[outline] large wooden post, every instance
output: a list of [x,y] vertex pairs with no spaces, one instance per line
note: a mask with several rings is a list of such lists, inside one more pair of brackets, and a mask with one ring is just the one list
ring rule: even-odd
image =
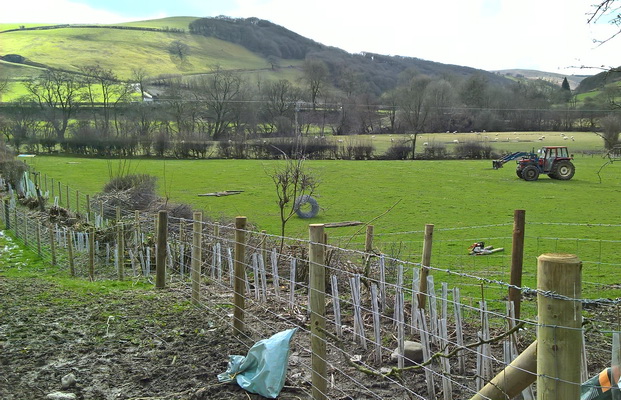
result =
[[512,242],[510,288],[509,286],[508,295],[509,301],[514,302],[515,318],[520,319],[521,291],[517,288],[522,286],[522,277],[523,259],[524,247],[525,225],[525,210],[514,210],[514,216],[513,235]]
[[419,288],[420,293],[418,295],[418,306],[420,309],[424,309],[426,305],[427,297],[427,280],[431,259],[433,235],[434,224],[426,224],[424,234],[424,241],[422,259],[421,263],[422,263]]
[[580,347],[582,342],[581,327],[582,323],[581,290],[581,276],[582,262],[573,254],[544,254],[538,257],[537,282],[538,323],[539,322],[537,337],[538,344],[537,355],[537,400],[553,399],[576,400],[580,398],[581,381],[580,377],[581,359]]
[[310,301],[311,346],[312,382],[312,396],[314,400],[321,400],[327,398],[327,370],[325,329],[326,325],[325,312],[325,255],[324,234],[324,224],[312,224],[308,227],[310,232],[309,265]]
[[157,243],[156,266],[156,288],[161,289],[165,288],[166,284],[166,266],[168,222],[168,213],[164,210],[160,210],[158,214],[157,225]]
[[241,334],[245,329],[244,315],[245,303],[245,265],[244,265],[246,245],[245,240],[245,233],[247,218],[243,216],[237,216],[235,223],[235,244],[234,267],[235,278],[234,281],[234,316],[233,325],[236,334]]
[[125,259],[124,255],[125,253],[124,232],[124,228],[123,223],[118,222],[117,225],[117,258],[118,262],[117,269],[117,276],[120,281],[124,280],[124,267]]
[[191,294],[192,304],[197,305],[200,303],[200,291],[201,269],[202,245],[201,230],[202,232],[202,212],[194,212],[193,217],[193,236],[191,258],[192,256],[191,266],[192,296]]

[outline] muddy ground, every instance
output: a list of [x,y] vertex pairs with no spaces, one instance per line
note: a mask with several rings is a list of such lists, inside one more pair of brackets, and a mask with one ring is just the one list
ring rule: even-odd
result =
[[[48,395],[58,392],[74,394],[76,399],[186,399],[195,400],[218,399],[260,399],[264,397],[247,393],[234,383],[224,384],[218,382],[217,374],[226,371],[229,354],[246,354],[248,349],[258,338],[233,339],[231,326],[221,318],[227,314],[212,314],[208,309],[191,306],[187,300],[188,288],[177,288],[86,293],[64,289],[44,279],[2,277],[2,266],[0,272],[0,400],[45,399]],[[292,342],[288,377],[279,399],[310,399],[310,353],[301,336]],[[379,379],[369,379],[354,371],[377,395],[369,395],[350,381],[335,381],[340,388],[334,399],[380,398],[407,398],[403,393],[399,394]],[[269,318],[268,314],[259,316],[261,323],[251,329],[256,334]],[[67,379],[71,373],[76,382],[63,387],[63,378]],[[282,322],[276,320],[267,322],[272,329]],[[282,330],[292,327],[283,325]]]
[[[187,286],[172,286],[163,290],[150,289],[94,292],[65,289],[48,280],[35,277],[23,278],[8,278],[2,273],[19,265],[10,262],[10,253],[0,251],[0,400],[45,399],[50,393],[61,392],[75,395],[75,399],[191,400],[222,399],[262,399],[262,397],[248,393],[234,383],[224,384],[218,382],[216,375],[225,371],[229,354],[245,355],[249,347],[261,336],[235,340],[224,309],[210,306],[198,308],[189,304]],[[330,383],[339,388],[330,392],[331,399],[407,399],[407,395],[395,385],[355,370],[345,362],[333,357],[329,375],[336,380]],[[310,355],[306,335],[301,335],[292,342],[288,376],[279,399],[310,399]],[[256,336],[268,325],[273,332],[290,328],[296,316],[286,316],[288,324],[283,323],[283,318],[274,318],[279,309],[268,311],[253,310],[258,322],[250,330]],[[420,372],[408,372],[403,376],[408,386],[423,397],[427,393],[424,374]],[[229,294],[205,294],[205,303],[226,304]],[[454,388],[454,398],[470,398],[472,389]],[[590,369],[597,371],[606,366],[607,360],[603,359],[591,365]],[[453,377],[472,387],[472,373],[469,377]],[[355,381],[344,377],[339,371],[346,371]],[[62,383],[71,376],[76,382]],[[111,281],[102,281],[101,285],[112,285]],[[439,394],[442,383],[438,381],[436,385]],[[607,344],[589,343],[589,347]],[[308,322],[300,319],[303,327]],[[369,357],[370,349],[363,357]]]

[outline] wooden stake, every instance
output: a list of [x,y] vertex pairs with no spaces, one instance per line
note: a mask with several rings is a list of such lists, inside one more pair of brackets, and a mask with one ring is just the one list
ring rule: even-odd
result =
[[160,210],[158,214],[157,227],[157,243],[156,266],[156,288],[161,289],[165,288],[166,284],[166,266],[167,250],[168,228],[168,213],[164,210]]
[[581,278],[582,262],[573,254],[544,254],[538,257],[537,280],[538,294],[537,298],[539,323],[537,335],[538,346],[537,357],[537,399],[579,399],[581,387],[580,376],[581,355],[579,350],[581,346]]
[[[245,232],[247,220],[246,216],[237,216],[235,223],[235,243],[234,266],[235,275],[234,286],[234,315],[233,326],[236,334],[241,335],[245,330],[244,314],[245,310],[245,299],[244,295],[245,287],[245,265],[244,265],[246,246],[246,237]],[[218,228],[217,224],[214,229]],[[257,278],[255,275],[255,283]]]
[[192,256],[191,265],[192,297],[192,303],[197,306],[200,302],[200,286],[201,268],[202,246],[201,234],[202,224],[202,219],[203,215],[202,212],[194,212],[193,217],[193,236],[191,258]]
[[117,272],[118,274],[118,280],[122,281],[124,278],[124,267],[125,259],[124,252],[125,254],[124,237],[124,227],[122,223],[117,223],[117,246],[118,268]]
[[427,295],[427,277],[429,273],[429,269],[431,260],[432,245],[434,224],[425,224],[424,242],[422,258],[422,264],[420,280],[420,288],[418,296],[419,298],[418,304],[419,308],[424,309],[426,305]]
[[522,283],[522,276],[525,229],[525,210],[515,210],[514,213],[513,238],[512,243],[510,287],[509,286],[508,295],[509,301],[514,303],[515,316],[517,320],[520,318],[521,291],[515,287],[521,287]]
[[323,243],[324,235],[324,224],[310,224],[309,229],[310,242],[309,247],[310,303],[311,315],[310,321],[311,329],[311,336],[312,392],[312,399],[319,400],[327,399],[327,371],[326,352],[325,329],[326,325],[325,312],[325,247]]
[[87,221],[92,221],[93,219],[91,213],[90,195],[88,194],[86,194],[86,209]]

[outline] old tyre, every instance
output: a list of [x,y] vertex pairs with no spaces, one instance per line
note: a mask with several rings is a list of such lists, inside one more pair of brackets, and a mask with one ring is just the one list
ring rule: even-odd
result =
[[522,178],[527,181],[533,181],[537,180],[539,175],[539,171],[538,168],[532,165],[530,165],[525,167],[522,171]]
[[298,217],[306,219],[315,217],[319,211],[319,206],[317,202],[314,198],[309,195],[304,195],[297,198],[294,205],[296,214],[298,215]]
[[555,179],[564,180],[570,180],[574,176],[575,172],[575,166],[568,160],[563,160],[556,163],[555,164],[550,174],[550,176],[554,175]]

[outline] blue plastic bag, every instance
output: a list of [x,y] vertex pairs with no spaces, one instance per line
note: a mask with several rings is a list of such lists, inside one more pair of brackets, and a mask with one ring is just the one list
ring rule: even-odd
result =
[[250,392],[269,398],[276,398],[284,385],[288,363],[290,339],[298,328],[295,328],[280,332],[267,339],[262,340],[254,344],[249,350],[247,356],[230,355],[227,371],[218,375],[218,381],[223,382],[231,382],[234,378],[241,387]]

